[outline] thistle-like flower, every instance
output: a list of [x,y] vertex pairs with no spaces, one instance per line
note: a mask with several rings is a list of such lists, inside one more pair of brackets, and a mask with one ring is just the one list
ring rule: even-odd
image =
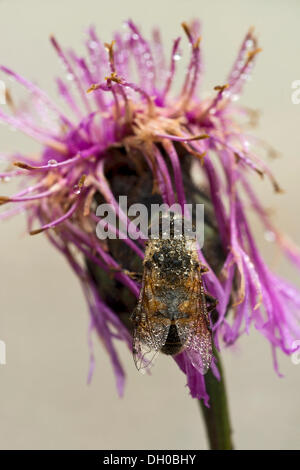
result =
[[[224,83],[215,87],[209,98],[200,98],[199,90],[203,67],[202,63],[200,27],[197,22],[182,25],[187,40],[190,45],[190,58],[180,92],[176,97],[171,91],[180,54],[180,37],[174,41],[169,60],[165,57],[159,33],[155,31],[151,41],[146,40],[132,21],[128,21],[122,34],[116,33],[111,44],[102,43],[91,26],[86,38],[87,58],[79,57],[73,50],[65,52],[53,36],[51,41],[65,69],[67,82],[57,78],[58,91],[70,111],[65,113],[36,85],[4,66],[0,67],[2,72],[27,89],[30,99],[26,107],[17,105],[7,92],[11,113],[7,114],[0,110],[0,119],[41,143],[41,151],[37,157],[15,154],[7,157],[8,167],[0,178],[21,178],[24,188],[12,197],[0,197],[0,205],[13,205],[0,214],[1,220],[19,212],[26,212],[31,236],[43,232],[52,244],[63,254],[80,281],[89,306],[90,316],[89,342],[91,359],[90,379],[94,364],[91,332],[96,330],[111,359],[119,393],[123,393],[125,374],[115,348],[115,340],[122,340],[132,349],[129,316],[139,296],[140,284],[129,275],[129,270],[139,270],[144,256],[144,240],[130,237],[106,241],[97,239],[96,229],[99,219],[95,212],[98,203],[103,202],[111,204],[119,220],[127,227],[131,221],[118,203],[118,196],[127,194],[129,202],[161,202],[183,206],[186,202],[205,202],[205,241],[203,250],[198,252],[200,261],[210,268],[204,280],[207,289],[218,301],[212,324],[214,343],[217,350],[233,343],[253,324],[268,340],[272,349],[275,369],[279,374],[276,356],[277,348],[290,355],[294,350],[293,341],[300,336],[299,316],[300,308],[300,293],[291,285],[267,267],[256,245],[245,209],[250,203],[267,231],[296,266],[300,268],[299,250],[273,226],[262,204],[249,183],[250,173],[269,179],[277,193],[281,190],[269,169],[252,149],[260,144],[258,139],[242,133],[242,121],[253,121],[254,113],[236,103],[253,67],[259,49],[252,29],[245,37],[232,68]],[[192,366],[184,351],[174,358],[186,376],[192,397],[202,398],[207,406],[209,402],[204,377]],[[212,363],[212,371],[218,378],[218,364]],[[200,184],[192,177],[196,173],[202,178]],[[114,228],[117,236],[121,229]]]

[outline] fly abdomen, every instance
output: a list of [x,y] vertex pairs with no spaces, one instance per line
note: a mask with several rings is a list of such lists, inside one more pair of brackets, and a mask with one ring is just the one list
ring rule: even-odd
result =
[[182,349],[183,346],[181,341],[178,335],[177,328],[175,324],[171,324],[167,338],[167,339],[164,345],[161,350],[162,353],[169,355],[175,355],[179,353]]

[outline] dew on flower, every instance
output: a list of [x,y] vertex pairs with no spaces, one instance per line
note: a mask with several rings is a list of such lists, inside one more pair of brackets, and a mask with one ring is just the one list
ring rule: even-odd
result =
[[54,159],[50,159],[49,161],[48,159],[48,165],[49,167],[53,167],[57,166],[58,162]]
[[181,60],[182,56],[180,53],[177,53],[173,55],[173,59],[176,61],[177,61]]
[[253,41],[252,39],[248,39],[245,43],[245,45],[247,49],[251,49],[252,48],[254,44],[253,45]]
[[274,242],[276,240],[276,236],[274,232],[269,230],[267,230],[266,232],[265,230],[264,236],[265,240],[269,242]]
[[89,41],[89,47],[92,49],[96,49],[98,46],[97,42],[92,40],[93,41]]
[[81,188],[80,186],[76,184],[76,185],[73,186],[73,190],[74,194],[80,194],[81,192]]
[[[198,22],[183,23],[183,37],[175,39],[164,61],[160,42],[146,39],[132,21],[127,21],[125,32],[116,34],[112,43],[101,43],[94,28],[89,28],[85,41],[87,52],[86,58],[69,53],[51,36],[51,43],[63,67],[64,77],[57,79],[59,97],[64,101],[64,110],[34,83],[4,66],[0,66],[2,72],[28,91],[28,107],[18,114],[1,109],[0,121],[26,134],[39,143],[41,150],[34,157],[21,151],[6,159],[13,167],[9,175],[24,182],[18,193],[9,196],[0,196],[0,205],[18,207],[27,214],[30,235],[46,237],[66,259],[80,281],[88,305],[92,332],[98,335],[111,359],[119,395],[124,393],[125,373],[115,340],[123,341],[131,354],[133,345],[130,315],[137,305],[142,285],[131,273],[142,274],[145,251],[145,241],[140,234],[134,239],[131,220],[118,201],[119,196],[126,195],[132,204],[143,202],[150,207],[155,203],[171,205],[204,204],[210,219],[206,227],[208,234],[202,249],[197,251],[198,263],[209,268],[204,278],[207,290],[218,302],[208,319],[216,351],[236,342],[253,324],[270,345],[275,369],[279,374],[276,353],[292,354],[295,337],[300,338],[299,313],[300,295],[296,288],[270,270],[258,248],[249,219],[248,206],[252,207],[265,231],[265,239],[276,243],[293,263],[300,269],[300,250],[273,225],[263,202],[250,183],[251,176],[258,178],[265,176],[263,184],[279,193],[280,187],[268,166],[259,154],[248,152],[249,144],[240,121],[241,111],[250,122],[254,120],[253,113],[237,103],[260,51],[252,29],[247,33],[233,65],[222,83],[217,76],[215,85],[206,96],[201,89],[203,73],[202,44]],[[186,377],[191,396],[210,404],[205,379],[195,367],[197,360],[188,355],[189,347],[173,358]],[[108,228],[107,220],[96,214],[98,204],[109,204],[120,225],[111,227],[115,239],[98,240],[98,221]],[[174,91],[177,62],[181,59],[180,40],[188,43],[188,62],[178,93]],[[210,366],[213,377],[219,377],[218,363],[202,360],[206,367]],[[256,147],[265,148],[258,138]],[[208,342],[201,338],[202,349]],[[3,172],[2,181],[10,177]],[[128,228],[129,235],[121,238]]]
[[7,175],[3,177],[2,180],[3,182],[7,183],[11,181],[11,177]]
[[240,98],[241,97],[237,94],[233,94],[231,97],[231,101],[235,101],[234,102],[239,100]]

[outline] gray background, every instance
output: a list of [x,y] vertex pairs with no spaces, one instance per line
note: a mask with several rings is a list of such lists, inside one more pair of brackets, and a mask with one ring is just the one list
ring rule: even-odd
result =
[[[138,374],[126,347],[119,347],[127,373],[127,383],[124,399],[118,398],[108,358],[95,337],[96,368],[92,384],[87,386],[88,357],[87,338],[88,317],[85,303],[77,281],[63,260],[48,244],[43,236],[31,237],[26,235],[24,220],[20,217],[1,224],[0,297],[1,301],[0,338],[7,343],[7,366],[0,366],[0,448],[95,448],[104,449],[165,448],[174,449],[207,448],[205,433],[196,402],[189,397],[184,377],[172,360],[161,356],[149,378]],[[198,16],[203,22],[203,44],[206,62],[205,91],[222,82],[231,65],[243,36],[250,25],[255,25],[264,52],[258,58],[252,81],[248,83],[242,102],[262,111],[260,125],[254,132],[263,137],[282,153],[282,157],[270,163],[286,193],[275,196],[268,182],[255,179],[255,187],[273,213],[276,223],[300,244],[298,202],[299,198],[300,142],[299,124],[300,107],[291,103],[291,82],[300,78],[300,33],[299,24],[300,4],[296,1],[258,1],[246,2],[229,0],[225,2],[196,0],[174,1],[153,0],[149,2],[133,0],[120,1],[66,0],[45,1],[31,0],[1,0],[0,5],[0,62],[33,79],[55,96],[53,77],[60,73],[60,66],[47,38],[52,33],[65,45],[83,51],[82,41],[85,28],[92,22],[103,40],[108,41],[113,30],[121,27],[123,21],[129,17],[135,20],[147,35],[155,24],[161,28],[166,46],[170,48],[172,39],[181,33],[180,22]],[[269,448],[286,449],[299,448],[299,402],[300,366],[293,365],[289,358],[280,355],[280,367],[286,378],[280,379],[273,372],[270,348],[265,340],[253,328],[249,337],[244,336],[235,347],[223,352],[236,447],[258,449]],[[253,223],[260,246],[271,266],[300,286],[298,273],[285,262],[272,244],[265,242],[262,231],[254,218]],[[27,138],[1,125],[0,132],[1,150],[33,150],[37,147]],[[10,194],[15,188],[11,184],[1,184],[1,194]],[[182,79],[184,73],[184,59],[178,73]]]

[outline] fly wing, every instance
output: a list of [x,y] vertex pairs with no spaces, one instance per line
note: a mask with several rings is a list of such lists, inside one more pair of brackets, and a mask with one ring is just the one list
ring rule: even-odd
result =
[[210,367],[213,355],[212,350],[212,341],[211,334],[207,327],[205,319],[199,318],[196,324],[194,330],[196,334],[189,338],[188,344],[186,346],[186,351],[194,367],[203,375],[207,373]]
[[133,356],[136,367],[142,374],[151,368],[157,355],[158,355],[159,351],[158,349],[153,349],[152,344],[148,340],[148,335],[145,335],[142,327],[138,326],[134,331],[133,336]]
[[143,282],[139,302],[132,316],[134,326],[133,331],[133,354],[135,365],[139,371],[144,372],[151,367],[160,350],[166,342],[170,326],[170,320],[166,318],[162,318],[157,314],[161,307],[161,302],[155,298],[155,290],[153,281],[149,272],[145,270]]
[[178,335],[194,367],[203,375],[209,370],[212,359],[212,340],[211,333],[208,326],[209,322],[207,310],[204,290],[200,273],[198,272],[193,274],[188,282],[189,286],[186,297],[180,305],[179,310],[183,318],[176,319],[176,324]]

